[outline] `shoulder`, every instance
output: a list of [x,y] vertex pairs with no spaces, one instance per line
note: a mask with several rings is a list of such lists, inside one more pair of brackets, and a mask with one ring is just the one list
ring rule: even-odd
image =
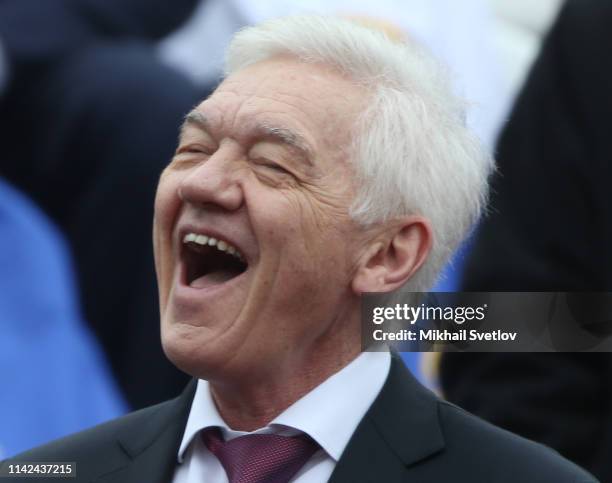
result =
[[108,481],[133,481],[136,474],[148,474],[147,481],[151,481],[154,476],[170,474],[173,470],[179,445],[185,426],[195,391],[196,381],[192,380],[177,398],[146,408],[78,433],[60,439],[20,454],[0,464],[3,469],[9,464],[22,463],[75,463],[77,482],[88,482],[113,475]]
[[509,481],[571,483],[587,483],[596,482],[595,478],[551,449],[543,445],[526,439],[488,423],[481,419],[448,402],[439,400],[438,404],[440,421],[446,444],[445,458],[462,466],[477,466],[480,474],[489,474],[491,481],[495,480],[492,475],[507,475],[502,481]]
[[0,463],[0,466],[17,462],[75,462],[81,476],[85,476],[81,471],[96,473],[101,472],[107,463],[125,458],[125,450],[119,442],[122,436],[131,433],[141,433],[151,426],[166,412],[172,401],[169,401],[140,410],[80,432],[67,436],[19,454]]

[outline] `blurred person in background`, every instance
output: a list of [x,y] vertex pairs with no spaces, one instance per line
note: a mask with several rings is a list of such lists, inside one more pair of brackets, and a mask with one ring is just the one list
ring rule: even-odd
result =
[[14,455],[28,448],[89,427],[124,414],[127,408],[111,374],[98,344],[82,320],[69,254],[61,234],[27,198],[0,179],[0,379],[2,386],[0,393],[0,459]]
[[158,60],[153,44],[182,23],[192,10],[196,1],[106,0],[0,0],[0,37],[4,46],[6,73],[5,93],[0,103],[1,151],[0,173],[33,198],[65,233],[74,256],[85,317],[107,353],[115,375],[131,407],[141,407],[177,394],[188,379],[165,360],[159,341],[157,294],[150,242],[153,197],[160,172],[171,158],[181,118],[207,91],[193,85],[186,77]]
[[[95,425],[125,413],[127,406],[109,370],[103,352],[82,319],[70,255],[62,235],[33,202],[0,177],[0,379],[3,385],[0,395],[0,459],[14,455],[28,448]],[[7,82],[8,73],[2,40],[0,37],[0,102]],[[4,152],[0,160],[6,161]]]
[[[612,115],[612,62],[608,51],[612,41],[612,4],[603,0],[571,0],[566,3],[546,40],[500,139],[497,153],[499,172],[492,185],[491,213],[482,223],[466,268],[463,289],[469,291],[612,291],[612,149],[610,145],[610,119]],[[605,353],[555,354],[443,354],[441,361],[440,374],[443,393],[451,401],[498,425],[555,448],[563,455],[588,469],[605,482],[612,482],[612,355]]]

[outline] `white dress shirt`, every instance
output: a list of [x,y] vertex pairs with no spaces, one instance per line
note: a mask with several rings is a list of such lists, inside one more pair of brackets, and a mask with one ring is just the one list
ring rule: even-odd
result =
[[213,426],[220,427],[226,441],[247,434],[277,434],[289,436],[302,432],[313,438],[321,447],[292,479],[293,483],[320,483],[328,481],[342,453],[359,423],[380,392],[388,375],[391,360],[389,352],[364,352],[348,365],[290,406],[265,427],[249,433],[231,430],[221,417],[212,398],[207,381],[199,380],[178,455],[178,464],[172,483],[228,483],[227,475],[219,460],[206,447],[199,436],[201,429]]

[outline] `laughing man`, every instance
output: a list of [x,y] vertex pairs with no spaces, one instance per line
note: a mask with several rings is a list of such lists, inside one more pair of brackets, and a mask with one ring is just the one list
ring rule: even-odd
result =
[[479,214],[486,197],[487,178],[494,164],[465,126],[463,104],[455,98],[436,64],[414,44],[393,42],[382,34],[345,20],[322,17],[293,17],[273,21],[238,32],[228,50],[225,79],[215,92],[186,116],[175,155],[161,176],[155,203],[154,241],[161,308],[161,329],[164,351],[174,364],[194,378],[180,397],[22,454],[16,460],[76,462],[76,481],[165,483],[344,482],[593,482],[593,478],[549,449],[505,432],[439,399],[417,383],[394,354],[360,352],[360,297],[363,292],[426,291]]

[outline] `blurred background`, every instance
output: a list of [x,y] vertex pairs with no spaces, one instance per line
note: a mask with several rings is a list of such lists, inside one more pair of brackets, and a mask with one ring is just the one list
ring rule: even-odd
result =
[[[165,359],[159,339],[159,319],[150,234],[154,194],[159,174],[172,155],[183,116],[214,89],[221,78],[223,51],[235,30],[274,16],[308,11],[349,16],[388,33],[393,38],[416,38],[449,67],[458,93],[470,101],[469,124],[498,159],[490,212],[442,275],[436,290],[609,290],[611,274],[612,205],[608,185],[611,164],[607,133],[612,106],[610,96],[609,25],[612,9],[605,0],[296,0],[292,1],[216,0],[0,0],[0,381],[0,458],[179,394],[188,379]],[[607,461],[612,445],[612,363],[606,354],[457,354],[438,356],[404,353],[404,361],[421,380],[448,399],[497,424],[551,446],[607,481],[612,481],[612,464]]]

